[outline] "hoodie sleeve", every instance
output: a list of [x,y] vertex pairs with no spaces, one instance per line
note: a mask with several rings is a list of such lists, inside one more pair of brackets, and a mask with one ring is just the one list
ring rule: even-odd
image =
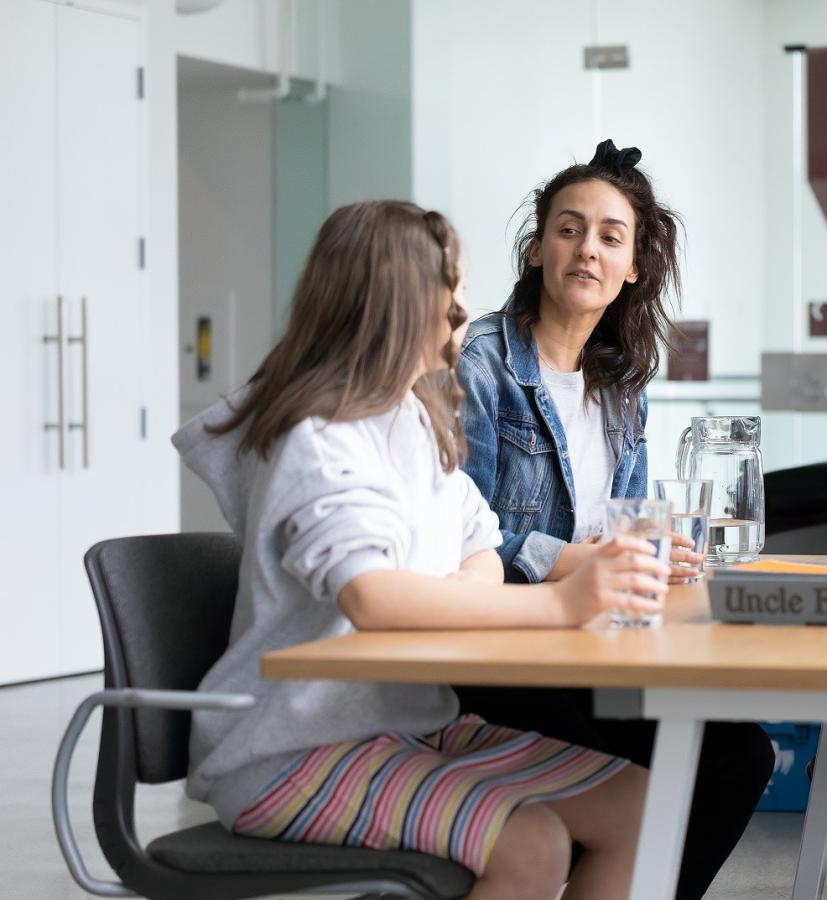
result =
[[473,481],[465,472],[459,471],[458,475],[464,482],[465,492],[463,502],[463,539],[461,556],[462,561],[481,551],[497,548],[502,542],[497,515],[490,508]]
[[318,458],[310,464],[301,480],[301,501],[295,503],[280,528],[283,549],[282,566],[293,576],[320,602],[335,601],[343,586],[355,577],[369,571],[403,568],[408,555],[411,538],[400,499],[384,475],[384,467],[357,461],[358,457]]

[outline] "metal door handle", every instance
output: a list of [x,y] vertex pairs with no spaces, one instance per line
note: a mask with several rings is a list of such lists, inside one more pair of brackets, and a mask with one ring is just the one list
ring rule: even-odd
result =
[[87,306],[85,295],[81,300],[81,334],[68,336],[67,343],[73,345],[80,345],[81,351],[82,373],[82,420],[78,422],[69,422],[68,427],[70,431],[83,431],[83,467],[89,469],[89,440],[88,417],[88,351],[87,328]]
[[64,393],[63,358],[63,296],[57,295],[57,334],[44,334],[43,339],[44,344],[56,343],[57,347],[58,365],[58,418],[56,422],[48,421],[44,423],[44,430],[49,431],[57,430],[58,434],[59,454],[59,469],[65,469],[65,444]]

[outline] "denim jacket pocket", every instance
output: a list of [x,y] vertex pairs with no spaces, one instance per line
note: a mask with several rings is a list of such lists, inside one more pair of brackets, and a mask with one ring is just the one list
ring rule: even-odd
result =
[[552,486],[555,447],[549,438],[543,434],[538,425],[528,420],[502,420],[498,422],[499,442],[497,472],[491,506],[497,512],[531,514],[539,512],[545,505]]

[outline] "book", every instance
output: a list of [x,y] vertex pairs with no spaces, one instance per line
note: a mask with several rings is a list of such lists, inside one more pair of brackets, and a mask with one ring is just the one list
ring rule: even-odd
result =
[[770,559],[763,559],[756,562],[746,563],[738,563],[728,568],[732,570],[756,573],[781,574],[805,574],[819,576],[827,576],[827,564],[801,563]]
[[792,562],[782,560],[764,559],[754,563],[737,564],[727,568],[711,570],[709,582],[709,593],[712,616],[718,621],[729,622],[771,624],[827,624],[827,565]]

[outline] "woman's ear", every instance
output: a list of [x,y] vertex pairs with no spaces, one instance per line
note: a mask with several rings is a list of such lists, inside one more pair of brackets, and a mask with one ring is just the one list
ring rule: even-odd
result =
[[528,258],[529,264],[533,267],[538,267],[542,265],[541,243],[537,238],[533,238],[529,244],[528,253]]
[[637,282],[639,274],[636,264],[633,264],[628,273],[625,279],[626,283],[633,283]]

